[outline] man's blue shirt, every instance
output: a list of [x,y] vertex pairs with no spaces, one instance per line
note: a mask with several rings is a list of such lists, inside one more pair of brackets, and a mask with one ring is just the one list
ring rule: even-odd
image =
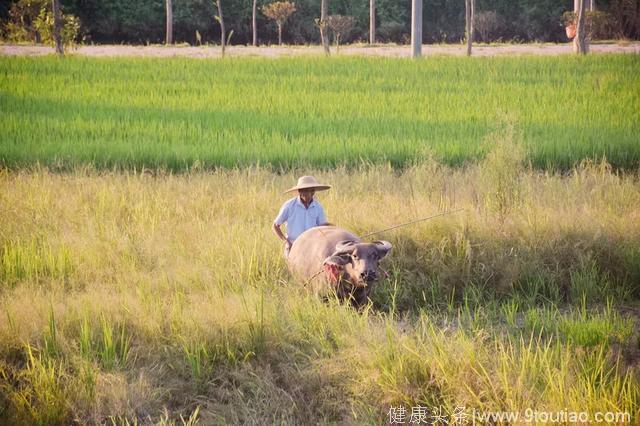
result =
[[292,243],[300,234],[313,227],[326,223],[326,217],[323,209],[319,202],[314,198],[307,209],[298,196],[285,202],[282,206],[274,222],[278,226],[286,222],[287,236]]

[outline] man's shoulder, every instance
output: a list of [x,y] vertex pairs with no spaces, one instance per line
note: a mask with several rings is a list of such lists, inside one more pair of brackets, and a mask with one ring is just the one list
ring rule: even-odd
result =
[[282,206],[283,208],[286,207],[290,207],[294,205],[296,201],[297,198],[295,197],[292,198],[284,202]]

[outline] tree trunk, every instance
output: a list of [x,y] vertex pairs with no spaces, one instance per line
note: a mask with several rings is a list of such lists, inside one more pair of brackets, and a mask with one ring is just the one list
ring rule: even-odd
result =
[[277,24],[278,30],[278,35],[279,45],[282,46],[282,24],[280,23]]
[[422,48],[422,0],[412,0],[411,40],[412,48],[412,57],[416,58],[421,56]]
[[253,0],[252,17],[252,24],[253,38],[253,42],[252,44],[254,47],[257,46],[257,0]]
[[226,41],[226,37],[224,21],[221,0],[216,0],[216,2],[218,10],[218,15],[221,31],[221,53],[223,58],[225,55]]
[[336,54],[339,54],[340,36],[340,34],[336,34],[335,36],[336,46]]
[[474,26],[473,24],[475,15],[474,11],[475,7],[475,0],[465,0],[466,24],[467,51],[467,56],[471,56],[472,50],[473,39],[474,31]]
[[576,27],[576,35],[574,38],[574,52],[578,54],[586,55],[588,52],[588,41],[586,24],[585,19],[585,10],[588,5],[589,0],[575,0],[578,8],[576,11],[577,20]]
[[166,44],[169,45],[173,44],[173,17],[172,4],[172,0],[166,0]]
[[370,38],[369,43],[371,44],[375,44],[376,42],[376,36],[375,15],[375,0],[370,0]]
[[59,0],[52,0],[52,6],[54,18],[53,35],[54,40],[55,44],[56,53],[61,56],[65,55],[64,54],[64,50],[61,35],[62,23],[62,19]]
[[326,20],[328,12],[328,3],[327,5],[328,0],[321,0],[321,6],[320,29],[322,44],[326,55],[329,56],[330,54],[329,39],[326,26]]

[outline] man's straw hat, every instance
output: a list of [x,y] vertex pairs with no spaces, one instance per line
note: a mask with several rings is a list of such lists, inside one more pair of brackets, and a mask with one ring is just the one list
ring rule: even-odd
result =
[[298,179],[297,185],[285,191],[285,193],[298,190],[305,189],[309,189],[313,188],[317,191],[321,191],[330,189],[332,187],[329,185],[321,184],[312,176],[303,176]]

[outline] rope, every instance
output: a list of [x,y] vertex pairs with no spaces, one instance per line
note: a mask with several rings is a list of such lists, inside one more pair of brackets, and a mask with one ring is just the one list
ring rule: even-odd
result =
[[[364,235],[359,238],[363,239],[371,236],[377,234],[396,229],[402,227],[432,219],[438,217],[459,212],[465,210],[461,208],[453,211],[445,212],[430,216],[403,223],[381,230],[369,233]],[[323,268],[306,280],[303,287],[306,287],[309,282],[319,275],[324,272],[324,266]],[[384,275],[389,279],[389,274],[385,271],[380,268]],[[323,231],[320,228],[319,230],[323,237],[327,238]]]
[[457,209],[457,210],[446,212],[441,213],[427,217],[414,220],[397,225],[381,230],[369,233],[361,237],[363,239],[371,236],[377,234],[381,233],[395,229],[405,226],[413,224],[432,219],[438,217],[459,212],[465,209]]

